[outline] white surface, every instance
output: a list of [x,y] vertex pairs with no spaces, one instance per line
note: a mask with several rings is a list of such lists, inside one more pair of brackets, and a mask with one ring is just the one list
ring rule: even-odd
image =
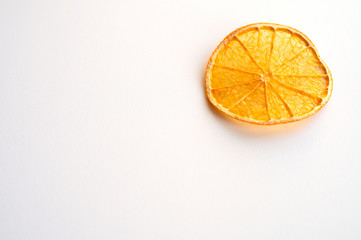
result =
[[[206,1],[72,1],[3,1],[0,5],[0,240],[85,239],[159,240],[242,239],[271,240],[337,239],[361,240],[361,110],[360,106],[361,22],[359,1]],[[264,127],[235,122],[225,118],[210,106],[205,97],[203,83],[206,64],[213,50],[228,33],[246,24],[262,21],[280,23],[299,29],[312,39],[334,76],[334,92],[328,105],[315,116],[298,123],[273,127]]]

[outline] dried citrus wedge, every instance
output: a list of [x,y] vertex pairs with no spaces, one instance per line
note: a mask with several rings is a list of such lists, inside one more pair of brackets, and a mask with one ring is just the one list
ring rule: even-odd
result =
[[329,69],[321,59],[313,43],[301,32],[293,28],[277,24],[267,23],[258,23],[242,27],[229,34],[219,45],[213,53],[208,63],[206,74],[206,89],[208,98],[213,105],[229,116],[239,120],[257,124],[270,125],[291,122],[303,119],[312,115],[321,109],[330,98],[332,90],[332,77]]

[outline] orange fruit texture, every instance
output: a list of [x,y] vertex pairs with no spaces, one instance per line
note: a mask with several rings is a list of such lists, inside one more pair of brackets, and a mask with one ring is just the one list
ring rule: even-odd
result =
[[277,24],[267,23],[258,23],[242,27],[229,34],[219,45],[215,50],[209,60],[206,72],[206,90],[208,98],[213,105],[229,116],[238,120],[263,125],[271,125],[296,121],[309,117],[321,109],[329,100],[332,90],[332,76],[326,64],[322,61],[314,44],[301,32],[293,28]]

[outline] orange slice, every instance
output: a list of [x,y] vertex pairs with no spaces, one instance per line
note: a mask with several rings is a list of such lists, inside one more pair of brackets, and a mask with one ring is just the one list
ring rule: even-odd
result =
[[297,121],[313,115],[325,105],[331,96],[332,88],[332,77],[329,69],[321,59],[313,43],[301,32],[293,28],[277,24],[267,23],[258,23],[242,27],[229,34],[219,45],[213,53],[208,63],[206,74],[206,89],[208,98],[213,105],[229,116],[238,120],[257,124],[270,125]]

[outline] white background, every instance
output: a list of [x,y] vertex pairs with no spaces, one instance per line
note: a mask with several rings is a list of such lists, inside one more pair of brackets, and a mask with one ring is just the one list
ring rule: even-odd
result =
[[[0,240],[118,239],[123,240],[209,240],[213,239],[296,240],[314,239],[321,240],[361,240],[361,76],[361,18],[359,1],[254,1],[248,0],[218,1],[154,1],[112,0],[19,1],[1,0],[0,8]],[[234,29],[255,22],[273,22],[288,25],[300,30],[311,38],[334,76],[334,91],[329,103],[318,114],[302,122],[272,127],[256,126],[231,120],[219,113],[207,101],[203,84],[206,65],[211,53],[222,39]]]

